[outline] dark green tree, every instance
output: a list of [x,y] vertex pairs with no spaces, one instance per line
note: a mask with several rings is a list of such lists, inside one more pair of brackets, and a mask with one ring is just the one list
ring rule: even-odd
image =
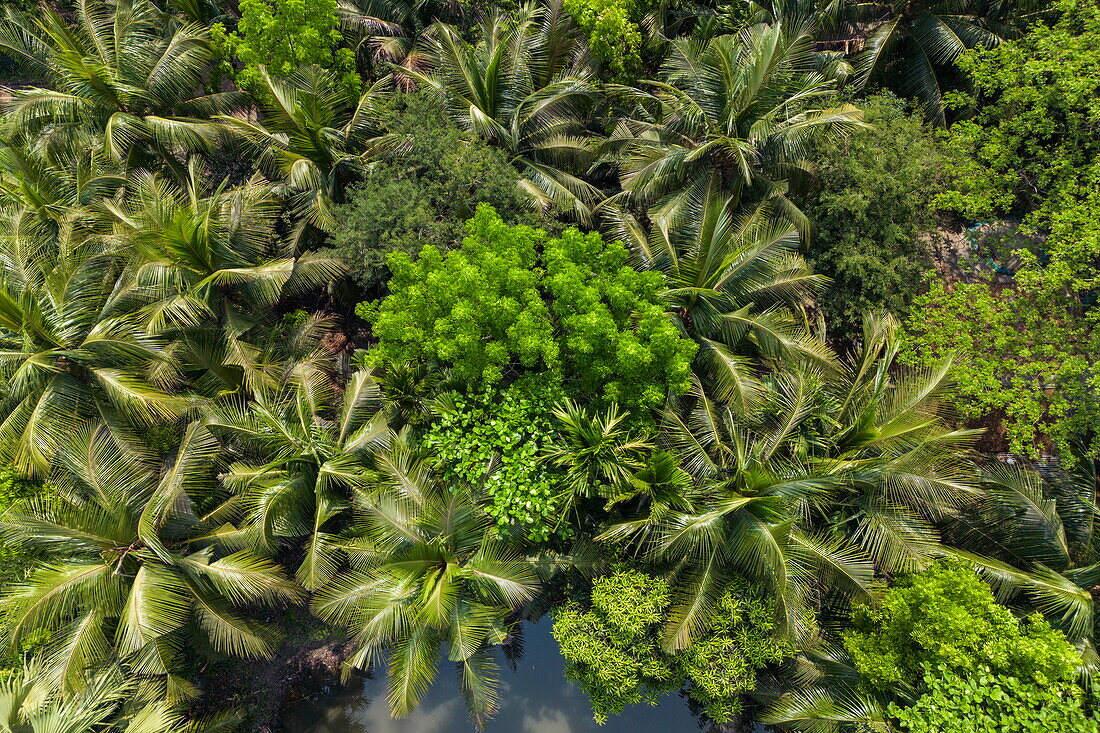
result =
[[423,94],[396,94],[391,103],[377,113],[384,151],[370,166],[364,181],[349,191],[347,204],[338,208],[335,218],[334,247],[351,262],[353,276],[366,288],[381,287],[389,277],[385,256],[395,250],[415,255],[428,243],[445,251],[461,242],[466,220],[473,216],[478,203],[490,203],[505,221],[535,223],[539,219],[519,187],[520,176],[504,154],[475,135],[464,132],[446,116],[438,104]]
[[805,252],[814,271],[832,280],[819,296],[832,337],[858,338],[865,313],[886,311],[901,316],[924,285],[923,273],[931,267],[931,238],[937,224],[934,199],[944,184],[943,159],[940,142],[919,118],[907,114],[904,104],[886,94],[861,102],[869,127],[856,130],[847,138],[821,141],[811,147],[814,166],[810,188],[795,199],[814,227]]

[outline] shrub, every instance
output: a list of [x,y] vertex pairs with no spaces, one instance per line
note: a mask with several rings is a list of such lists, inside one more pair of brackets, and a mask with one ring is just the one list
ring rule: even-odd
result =
[[925,670],[923,682],[928,691],[907,707],[892,705],[889,711],[897,720],[902,730],[912,733],[1073,733],[1096,733],[1097,721],[1087,718],[1082,706],[1080,689],[1067,685],[1046,686],[1025,682],[1015,677],[993,674],[986,666],[962,675],[941,667]]
[[546,541],[558,526],[560,515],[556,500],[558,490],[554,478],[538,457],[554,432],[552,413],[554,404],[564,397],[559,380],[548,374],[529,376],[504,389],[492,387],[467,395],[452,391],[436,401],[438,418],[424,436],[424,442],[433,452],[447,480],[481,488],[487,504],[487,510],[502,530],[521,529],[533,541]]
[[1015,677],[1025,682],[1051,686],[1072,680],[1080,658],[1062,634],[1037,615],[1018,621],[1008,609],[996,602],[988,586],[971,570],[955,562],[939,562],[924,572],[902,579],[886,593],[878,607],[862,607],[854,614],[852,630],[844,633],[844,643],[865,686],[882,691],[921,680],[928,669],[944,669],[962,674],[985,666],[994,674]]
[[351,262],[353,276],[366,289],[380,288],[390,276],[385,261],[389,252],[402,252],[415,256],[428,243],[445,252],[461,241],[466,221],[474,214],[478,203],[490,203],[507,222],[536,224],[541,218],[526,205],[518,187],[519,175],[503,154],[477,137],[463,132],[444,114],[437,102],[420,93],[400,94],[382,113],[381,125],[386,134],[401,142],[395,149],[372,165],[367,179],[350,191],[348,203],[339,208],[336,218],[339,223],[334,235],[335,248]]
[[212,26],[212,35],[216,45],[220,46],[225,54],[235,56],[243,66],[233,74],[238,86],[253,92],[257,91],[262,65],[274,76],[287,76],[302,67],[313,65],[342,73],[341,82],[348,92],[358,91],[361,81],[356,73],[354,51],[341,47],[342,39],[337,23],[337,0],[239,0],[240,19],[235,30],[229,33],[220,23]]
[[1100,287],[1100,139],[1095,132],[1100,121],[1100,7],[1081,0],[1061,0],[1055,6],[1057,22],[1036,24],[1019,39],[965,54],[960,61],[982,103],[974,119],[953,126],[949,147],[957,153],[948,159],[953,186],[938,202],[977,220],[1007,215],[1020,221],[1025,243],[1012,253],[1020,260],[1012,282],[1004,286],[961,286],[951,293],[941,289],[916,302],[909,323],[918,349],[933,358],[952,349],[959,355],[960,405],[971,414],[985,410],[1003,413],[1013,451],[1035,454],[1048,437],[1067,461],[1071,442],[1084,437],[1088,456],[1100,456],[1100,374],[1094,365],[1100,362],[1097,297]]
[[670,390],[680,393],[689,387],[689,365],[695,346],[683,339],[663,310],[660,300],[661,274],[632,269],[623,245],[605,242],[595,233],[583,234],[572,228],[551,239],[544,230],[505,224],[491,206],[481,205],[467,225],[467,236],[459,249],[444,254],[434,246],[425,246],[418,261],[401,252],[390,255],[391,294],[380,302],[361,304],[356,311],[372,323],[379,342],[367,357],[377,366],[425,361],[452,368],[456,376],[475,388],[496,384],[522,369],[538,371],[559,370],[567,377],[565,387],[569,393],[601,397],[629,408],[648,409],[661,403]]
[[609,715],[620,713],[628,704],[655,703],[660,696],[685,686],[689,694],[715,722],[727,722],[743,710],[740,696],[755,689],[758,669],[793,654],[790,644],[775,637],[774,608],[745,583],[734,583],[721,597],[714,613],[711,627],[682,652],[668,653],[661,648],[661,627],[666,623],[671,591],[667,582],[635,569],[620,568],[593,581],[589,606],[583,607],[573,601],[555,612],[553,633],[566,660],[566,676],[589,694],[596,722],[605,723]]

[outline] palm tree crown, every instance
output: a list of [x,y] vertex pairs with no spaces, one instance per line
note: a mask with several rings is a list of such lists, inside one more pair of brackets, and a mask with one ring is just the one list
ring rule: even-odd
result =
[[803,168],[805,144],[814,136],[837,135],[860,123],[861,111],[850,103],[831,106],[838,94],[836,83],[815,68],[812,28],[806,24],[787,26],[780,24],[750,26],[736,35],[726,35],[700,41],[689,39],[676,40],[659,80],[642,83],[650,92],[623,86],[617,91],[635,112],[619,121],[607,144],[609,158],[617,163],[626,196],[666,214],[682,207],[695,207],[711,188],[729,192],[735,206],[773,198],[788,217],[802,225],[804,219],[785,196],[785,185],[792,172]]

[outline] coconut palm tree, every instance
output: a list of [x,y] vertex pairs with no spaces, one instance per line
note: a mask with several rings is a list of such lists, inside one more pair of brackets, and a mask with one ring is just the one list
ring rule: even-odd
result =
[[769,199],[803,230],[806,220],[786,196],[787,181],[807,167],[803,156],[806,144],[814,138],[841,134],[861,123],[861,110],[849,104],[836,104],[837,84],[816,68],[813,51],[813,33],[810,24],[753,25],[736,34],[701,40],[677,39],[658,79],[640,82],[640,89],[621,87],[613,88],[631,112],[619,120],[606,145],[604,156],[618,167],[624,193],[617,197],[649,207],[657,216],[687,216],[712,189],[728,192],[735,207]]
[[278,385],[278,358],[286,349],[263,343],[271,310],[281,298],[297,295],[344,272],[343,264],[334,258],[312,255],[294,256],[276,234],[278,207],[267,182],[257,176],[231,189],[225,181],[212,188],[205,183],[198,158],[191,158],[183,184],[151,173],[139,172],[131,177],[126,196],[102,204],[114,219],[114,231],[129,245],[131,263],[123,277],[125,298],[140,315],[145,329],[175,345],[174,352],[188,370],[201,370],[194,384],[204,394],[243,388],[250,391]]
[[7,139],[0,149],[0,219],[6,239],[0,251],[5,270],[25,272],[36,268],[44,247],[51,256],[56,256],[56,247],[66,238],[79,239],[110,233],[110,217],[105,216],[98,204],[103,198],[115,195],[127,182],[119,165],[87,140],[74,140],[65,145],[59,140],[47,144]]
[[945,369],[932,374],[905,374],[897,369],[897,324],[888,319],[872,319],[866,326],[862,348],[831,373],[805,367],[778,373],[766,379],[767,389],[750,414],[712,399],[701,388],[666,411],[660,426],[666,447],[679,456],[682,468],[695,478],[700,496],[694,503],[698,510],[666,512],[655,522],[649,517],[623,522],[605,531],[603,538],[630,542],[652,562],[671,568],[677,596],[667,631],[669,647],[682,648],[707,621],[707,614],[730,577],[739,573],[772,589],[788,629],[797,630],[801,608],[824,585],[845,593],[867,594],[873,571],[892,573],[919,569],[941,553],[937,526],[977,500],[974,477],[962,455],[973,432],[951,430],[940,417],[935,397],[945,382]]
[[1093,637],[1096,622],[1094,593],[1100,584],[1100,538],[1096,530],[1098,477],[1100,473],[1100,462],[1084,453],[1070,457],[1071,468],[1047,465],[1042,475],[1034,467],[992,462],[982,465],[982,502],[955,521],[947,531],[954,553],[976,567],[996,590],[1000,600],[1042,613],[1071,640],[1086,648],[1086,661],[1093,669],[1098,663]]
[[106,733],[173,733],[179,731],[198,733],[203,730],[203,725],[187,721],[165,702],[134,704],[135,686],[116,668],[97,672],[82,690],[74,694],[63,695],[50,685],[48,677],[40,664],[31,660],[18,670],[14,670],[0,682],[0,729],[7,733],[86,733],[91,730]]
[[80,217],[63,216],[57,238],[42,238],[35,233],[7,238],[1,247],[6,268],[0,276],[0,373],[5,378],[2,399],[5,418],[0,423],[0,444],[11,462],[25,473],[45,472],[55,454],[84,419],[97,416],[120,435],[136,426],[177,419],[188,407],[188,401],[165,390],[176,380],[175,368],[159,341],[145,333],[136,315],[118,307],[116,288],[125,260],[102,236],[87,236],[78,225]]
[[471,9],[456,0],[440,2],[433,0],[339,0],[337,11],[344,37],[352,39],[361,59],[365,56],[372,62],[383,69],[388,62],[415,69],[418,62],[413,52],[416,39],[435,22],[459,23]]
[[554,3],[544,9],[526,5],[517,15],[495,14],[483,19],[476,42],[467,41],[459,29],[439,22],[422,35],[417,63],[429,66],[430,73],[407,67],[395,72],[434,92],[458,123],[504,151],[522,174],[521,188],[541,210],[553,209],[587,222],[594,204],[601,198],[600,191],[580,177],[594,159],[593,137],[584,129],[584,120],[598,98],[579,38],[562,19],[560,4]]
[[0,603],[10,644],[17,646],[32,634],[46,632],[49,638],[40,654],[48,679],[70,691],[83,687],[87,670],[113,658],[119,661],[130,675],[178,698],[195,692],[177,673],[185,652],[194,653],[200,641],[221,653],[247,657],[269,656],[275,649],[275,632],[250,618],[244,608],[274,606],[300,599],[300,589],[272,562],[248,550],[233,551],[232,505],[227,505],[214,478],[219,442],[196,422],[187,428],[173,457],[162,466],[123,444],[103,424],[90,424],[70,435],[53,478],[58,490],[16,503],[0,521],[4,540],[44,559],[24,582],[12,586]]
[[999,0],[947,0],[925,3],[886,2],[852,2],[845,10],[850,25],[869,29],[863,50],[855,61],[860,83],[882,82],[894,87],[905,96],[916,99],[921,105],[927,118],[942,126],[946,124],[943,94],[961,83],[955,61],[967,50],[980,47],[992,48],[1013,35],[1012,21],[1014,15],[1019,15],[1020,5]]
[[388,699],[392,715],[405,716],[414,708],[434,680],[441,650],[456,665],[463,694],[474,720],[482,725],[496,708],[498,695],[493,647],[506,640],[514,626],[514,613],[536,594],[537,580],[533,567],[502,540],[494,540],[493,521],[475,502],[466,486],[443,486],[434,472],[429,457],[404,433],[394,437],[391,446],[378,457],[379,485],[362,496],[363,507],[354,539],[345,544],[351,567],[315,594],[312,607],[321,618],[350,628],[354,646],[349,665],[366,669],[372,660],[388,658]]
[[217,118],[257,156],[260,169],[272,180],[278,182],[277,191],[285,197],[296,220],[295,241],[300,242],[332,227],[335,221],[333,207],[344,202],[346,188],[365,171],[374,138],[378,136],[377,108],[391,86],[388,78],[381,79],[357,97],[348,93],[332,72],[316,66],[303,67],[286,78],[275,78],[262,69],[258,89],[260,117],[257,121],[251,115],[221,116]]
[[674,209],[655,214],[647,223],[624,207],[609,205],[604,211],[611,235],[632,249],[638,266],[664,272],[667,288],[663,295],[671,316],[683,334],[698,344],[692,369],[713,396],[747,410],[763,390],[759,379],[762,368],[802,360],[828,365],[832,355],[808,327],[807,306],[827,280],[814,273],[798,252],[801,240],[795,228],[768,204],[740,210],[734,197],[717,189],[713,179],[697,205],[689,211]]
[[561,522],[572,512],[577,526],[581,525],[580,505],[586,498],[619,499],[625,495],[633,495],[638,487],[631,487],[631,480],[648,465],[647,459],[654,450],[653,444],[626,425],[628,415],[613,405],[605,412],[591,411],[580,406],[571,399],[553,408],[558,430],[539,458],[556,474],[561,491],[557,499]]
[[43,85],[14,90],[7,108],[10,123],[20,134],[36,137],[91,135],[107,154],[124,163],[126,168],[176,168],[175,153],[211,149],[217,129],[208,122],[213,114],[229,112],[243,104],[245,98],[237,92],[203,93],[203,80],[215,56],[205,28],[180,21],[147,0],[121,0],[112,4],[98,0],[79,0],[71,23],[51,7],[40,8],[33,16],[8,8],[0,24],[0,49]]
[[350,377],[338,402],[329,373],[316,361],[293,364],[283,376],[283,389],[259,391],[250,403],[215,406],[207,423],[211,429],[232,441],[247,459],[232,463],[222,481],[239,492],[246,507],[246,521],[254,530],[254,543],[270,551],[290,538],[302,541],[302,556],[297,571],[298,582],[312,591],[327,585],[339,568],[343,557],[338,534],[342,518],[345,524],[354,491],[368,485],[372,462],[369,456],[390,438],[381,392],[368,371],[357,371]]

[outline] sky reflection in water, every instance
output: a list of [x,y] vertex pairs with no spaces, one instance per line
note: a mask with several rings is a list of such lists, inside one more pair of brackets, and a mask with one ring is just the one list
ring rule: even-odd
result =
[[[525,627],[525,651],[514,672],[504,668],[501,681],[501,710],[486,728],[486,733],[700,733],[700,728],[682,698],[674,694],[663,699],[660,706],[633,706],[601,727],[594,724],[586,695],[562,677],[563,661],[550,632],[550,619]],[[285,720],[287,730],[293,733],[469,733],[476,729],[468,722],[453,667],[443,664],[435,683],[418,708],[407,718],[398,721],[389,718],[385,702],[384,679],[369,680],[329,696],[322,696],[295,706]]]

